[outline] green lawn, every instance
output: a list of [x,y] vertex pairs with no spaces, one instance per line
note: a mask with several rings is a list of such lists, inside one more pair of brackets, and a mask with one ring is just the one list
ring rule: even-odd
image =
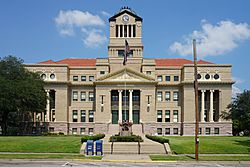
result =
[[82,137],[78,136],[38,136],[40,137],[34,136],[24,136],[20,137],[14,136],[16,137],[0,137],[0,152],[16,152],[45,153],[79,153],[80,148],[81,144],[80,139]]
[[[250,161],[250,156],[199,156],[199,160],[202,161]],[[194,161],[195,159],[194,157],[190,156],[174,156],[158,155],[150,155],[150,157],[152,160],[153,161]]]
[[[200,142],[199,153],[206,154],[250,154],[250,137],[246,137],[222,136],[203,136],[201,137],[200,138]],[[170,144],[171,150],[178,154],[190,154],[194,153],[194,137],[184,136],[172,137],[174,136],[170,136],[168,137],[164,137],[170,139]]]

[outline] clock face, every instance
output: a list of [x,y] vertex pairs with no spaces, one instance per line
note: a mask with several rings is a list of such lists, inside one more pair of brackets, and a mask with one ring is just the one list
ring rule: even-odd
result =
[[129,20],[129,16],[128,15],[124,15],[122,18],[122,19],[124,22],[128,22]]

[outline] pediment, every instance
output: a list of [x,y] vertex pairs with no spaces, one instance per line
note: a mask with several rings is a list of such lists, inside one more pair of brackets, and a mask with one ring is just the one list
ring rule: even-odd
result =
[[134,70],[128,68],[124,68],[124,69],[108,74],[105,76],[98,78],[96,82],[102,82],[117,83],[119,82],[136,83],[136,82],[139,83],[155,82],[154,78],[148,76],[142,73],[134,71]]

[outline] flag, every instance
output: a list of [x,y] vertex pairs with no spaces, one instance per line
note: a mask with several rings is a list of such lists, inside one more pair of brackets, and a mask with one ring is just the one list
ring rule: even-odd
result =
[[128,54],[129,56],[130,50],[129,45],[126,39],[125,41],[125,45],[124,56],[123,65],[126,65]]

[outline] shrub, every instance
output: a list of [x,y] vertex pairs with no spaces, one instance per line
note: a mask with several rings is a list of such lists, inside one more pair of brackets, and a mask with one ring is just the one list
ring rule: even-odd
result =
[[139,142],[137,141],[143,142],[142,138],[140,137],[142,136],[132,135],[130,136],[111,136],[109,140],[110,142],[114,141],[112,142]]
[[44,132],[43,131],[42,136],[57,136],[58,134],[58,133]]
[[150,139],[150,140],[158,142],[162,144],[167,143],[169,143],[169,139],[168,139],[164,137],[158,136],[146,135],[146,138]]
[[99,140],[105,137],[105,134],[99,134],[91,136],[87,135],[84,135],[81,139],[81,143],[86,142],[88,141],[86,140],[93,140],[94,141]]

